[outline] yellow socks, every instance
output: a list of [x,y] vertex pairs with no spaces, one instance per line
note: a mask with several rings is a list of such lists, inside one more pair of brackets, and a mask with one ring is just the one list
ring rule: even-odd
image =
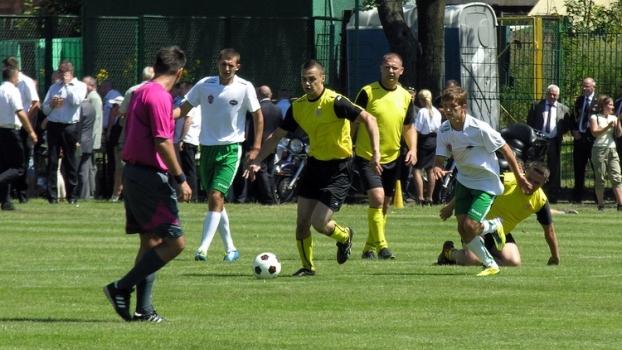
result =
[[379,251],[383,248],[385,248],[388,246],[385,238],[385,230],[386,216],[383,212],[382,208],[368,208],[368,222],[369,232],[366,245],[364,251],[373,250]]
[[308,269],[314,271],[315,269],[313,261],[313,240],[311,235],[303,240],[297,240],[297,246],[299,254],[303,267]]
[[343,243],[347,241],[349,237],[349,233],[348,229],[340,226],[335,222],[334,221],[335,226],[334,230],[330,237],[341,243]]

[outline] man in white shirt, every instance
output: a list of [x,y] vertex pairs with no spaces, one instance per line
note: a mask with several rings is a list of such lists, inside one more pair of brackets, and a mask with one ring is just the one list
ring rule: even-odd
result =
[[[181,118],[176,121],[177,125],[181,120],[180,140],[179,149],[180,163],[183,171],[186,176],[187,181],[192,191],[192,196],[190,201],[194,203],[198,201],[198,190],[196,166],[196,156],[198,153],[199,141],[199,137],[201,129],[201,106],[199,105],[189,111],[185,118]],[[182,82],[180,85],[180,96],[184,97],[192,88],[194,84],[190,82]]]
[[2,210],[15,210],[8,193],[9,185],[25,172],[24,159],[24,149],[20,134],[20,128],[25,128],[29,137],[33,144],[37,142],[37,137],[30,123],[27,115],[23,110],[21,96],[17,87],[19,76],[17,69],[11,67],[3,69],[2,76],[3,82],[0,86],[0,201]]
[[117,143],[121,127],[118,123],[118,115],[111,115],[113,106],[110,102],[122,95],[119,91],[115,90],[112,81],[106,79],[101,82],[99,89],[99,93],[102,98],[103,104],[103,113],[102,126],[105,137],[106,168],[104,179],[104,188],[106,193],[102,193],[105,199],[112,194],[116,167],[115,156],[115,147]]
[[81,128],[79,124],[81,102],[87,97],[87,88],[85,84],[74,77],[74,64],[68,60],[64,60],[59,65],[60,81],[50,86],[43,103],[42,110],[47,116],[48,166],[48,183],[47,190],[49,204],[58,204],[57,183],[58,165],[61,149],[64,156],[62,162],[66,192],[67,203],[74,205],[77,203],[78,163],[76,156],[76,151],[79,144],[79,132]]
[[[27,116],[32,126],[36,125],[36,117],[40,108],[39,96],[37,90],[35,82],[29,77],[19,71],[19,63],[15,57],[7,57],[2,61],[3,65],[3,69],[9,67],[18,70],[18,82],[17,87],[20,93],[22,100],[22,105]],[[29,137],[24,127],[20,131],[24,149],[24,160],[26,171],[14,182],[12,186],[16,193],[18,199],[20,203],[26,203],[29,199],[29,193],[34,190],[35,181],[36,177],[33,170],[33,175],[29,178],[28,174],[29,166],[32,164],[34,144],[29,144]],[[30,182],[33,186],[28,186]],[[28,180],[32,177],[32,181]]]

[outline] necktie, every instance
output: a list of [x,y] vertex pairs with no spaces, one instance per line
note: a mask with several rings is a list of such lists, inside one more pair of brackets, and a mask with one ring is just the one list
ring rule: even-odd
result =
[[590,99],[586,97],[584,106],[581,117],[581,122],[580,127],[583,133],[587,130],[587,125],[589,122],[589,117],[590,103]]
[[552,116],[553,112],[553,108],[555,108],[556,107],[552,104],[548,103],[548,107],[549,109],[547,117],[547,119],[545,127],[545,131],[548,135],[550,133]]

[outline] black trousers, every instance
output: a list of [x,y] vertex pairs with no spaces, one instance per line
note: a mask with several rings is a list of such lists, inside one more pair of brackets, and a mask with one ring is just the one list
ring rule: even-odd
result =
[[28,134],[25,128],[20,128],[20,137],[24,152],[24,166],[25,170],[23,174],[11,185],[11,189],[15,196],[19,201],[21,203],[27,202],[29,199],[28,169],[29,162],[33,154],[33,150],[29,142]]
[[262,161],[260,170],[256,174],[256,180],[255,178],[256,186],[256,192],[257,200],[262,204],[266,205],[270,205],[275,204],[274,194],[275,190],[275,182],[274,178],[275,164],[274,162],[275,156],[274,152],[268,156]]
[[593,142],[588,141],[587,136],[588,135],[582,134],[582,138],[578,140],[573,140],[573,151],[574,173],[574,180],[575,182],[572,200],[578,202],[582,201],[583,194],[585,186],[585,179],[586,167],[589,161],[590,167],[594,168],[591,162],[591,153]]
[[68,201],[77,199],[78,168],[79,160],[75,155],[78,141],[78,124],[68,124],[49,122],[47,128],[48,154],[48,179],[47,188],[48,200],[58,200],[57,189],[57,179],[59,156],[62,149],[63,154],[62,163],[62,171],[64,176],[66,191],[66,197]]
[[186,180],[192,192],[191,202],[196,202],[198,198],[198,187],[197,180],[196,161],[195,157],[198,150],[198,146],[186,143],[183,142],[182,149],[179,153],[180,160],[180,164],[183,172],[186,177]]
[[24,158],[24,149],[19,130],[0,128],[0,203],[4,204],[10,202],[9,186],[21,176],[25,173]]

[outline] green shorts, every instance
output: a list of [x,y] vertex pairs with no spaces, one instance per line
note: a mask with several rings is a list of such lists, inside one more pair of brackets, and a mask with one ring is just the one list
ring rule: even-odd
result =
[[467,215],[474,220],[481,223],[485,218],[489,211],[496,196],[483,191],[470,189],[461,184],[459,181],[456,181],[455,194],[455,215]]
[[209,193],[213,190],[218,190],[226,196],[232,183],[238,168],[240,161],[242,149],[239,144],[226,145],[208,146],[200,145],[200,162],[201,182],[204,189]]

